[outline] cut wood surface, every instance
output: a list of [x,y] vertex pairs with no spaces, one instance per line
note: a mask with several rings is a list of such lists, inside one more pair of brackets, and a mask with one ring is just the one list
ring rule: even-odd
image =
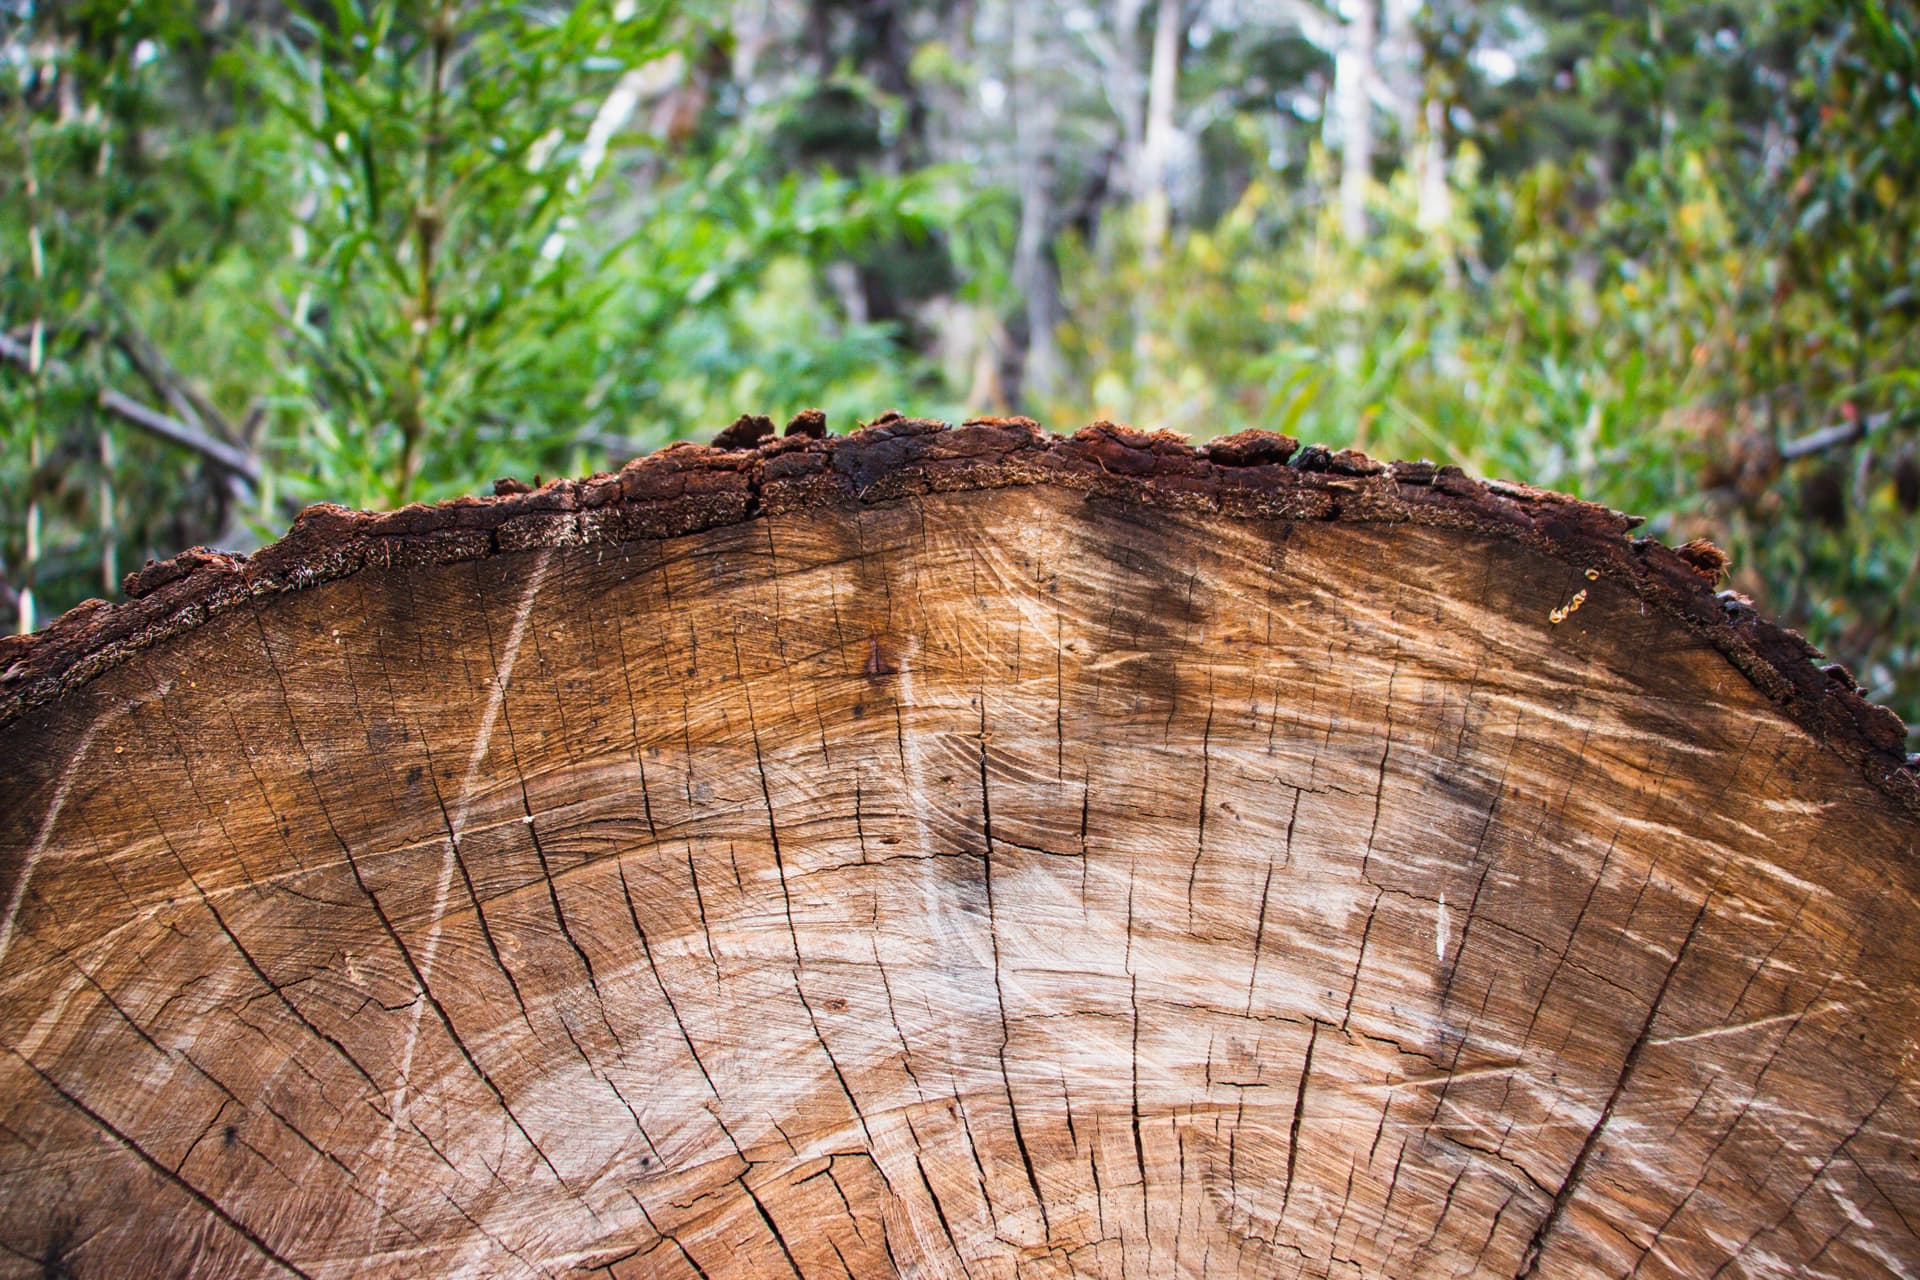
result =
[[198,551],[134,575],[127,602],[76,609],[39,636],[0,643],[0,1276],[1206,1276],[1855,1276],[1920,1274],[1920,796],[1899,723],[1795,637],[1713,590],[1714,553],[1633,539],[1628,518],[1563,497],[1250,433],[1201,447],[1103,424],[1062,440],[1015,419],[950,428],[892,417],[845,438],[743,422],[717,447],[679,445],[608,476],[380,515],[317,507],[251,560]]

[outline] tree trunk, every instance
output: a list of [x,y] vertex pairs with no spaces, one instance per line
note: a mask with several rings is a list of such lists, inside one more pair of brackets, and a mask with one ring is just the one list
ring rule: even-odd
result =
[[1053,160],[1057,122],[1048,94],[1039,86],[1041,61],[1034,26],[1036,16],[1029,4],[1017,3],[1010,7],[1011,65],[1014,78],[1013,143],[1020,216],[1011,273],[1014,290],[1024,303],[1020,356],[1006,381],[1015,403],[1038,408],[1057,392],[1062,369],[1057,333],[1062,317],[1059,272],[1051,252],[1056,236],[1053,193],[1056,176]]
[[84,607],[0,655],[0,1274],[19,1275],[1201,1276],[1853,1276],[1919,1269],[1920,786],[1898,750],[1904,729],[1792,636],[1712,594],[1713,554],[1630,540],[1614,512],[1421,464],[1379,465],[1253,432],[1204,448],[1106,426],[1056,441],[1015,420],[946,431],[892,416],[850,438],[670,449],[612,476],[377,516],[318,507],[248,562],[199,552],[136,574],[128,603]]
[[1176,138],[1176,105],[1179,65],[1186,32],[1182,0],[1161,0],[1157,7],[1148,84],[1145,121],[1136,194],[1140,207],[1140,229],[1142,254],[1149,263],[1157,263],[1168,237],[1170,225],[1169,167]]
[[1366,204],[1371,178],[1373,145],[1371,89],[1375,74],[1376,0],[1343,0],[1339,7],[1345,18],[1339,30],[1340,42],[1335,55],[1334,93],[1340,142],[1340,225],[1343,236],[1352,244],[1360,244],[1366,236]]
[[[1425,128],[1418,141],[1416,225],[1424,232],[1435,233],[1447,230],[1452,220],[1451,195],[1449,183],[1445,140],[1446,122],[1444,105],[1438,96],[1429,96],[1424,105]],[[1444,257],[1449,285],[1457,280],[1457,264],[1453,254],[1449,253]]]
[[1393,113],[1403,166],[1414,163],[1415,149],[1421,127],[1425,72],[1417,20],[1423,5],[1422,0],[1382,0],[1380,16],[1380,48],[1376,63],[1376,84],[1384,89]]

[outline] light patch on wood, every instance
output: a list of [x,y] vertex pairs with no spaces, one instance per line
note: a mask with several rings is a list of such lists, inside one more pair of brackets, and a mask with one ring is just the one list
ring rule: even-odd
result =
[[[0,967],[4,964],[31,880],[46,850],[77,774],[85,761],[97,733],[126,714],[129,706],[123,705],[106,712],[88,723],[58,779],[47,809],[20,863],[20,869],[0,922]],[[164,697],[174,683],[170,677],[160,682],[156,691],[157,696]],[[116,746],[116,754],[124,753],[124,747]]]
[[96,721],[88,725],[67,766],[62,772],[47,810],[25,855],[4,913],[0,918],[0,963],[4,962],[12,938],[14,926],[33,875],[42,857],[65,802],[74,778],[90,747],[101,722]]

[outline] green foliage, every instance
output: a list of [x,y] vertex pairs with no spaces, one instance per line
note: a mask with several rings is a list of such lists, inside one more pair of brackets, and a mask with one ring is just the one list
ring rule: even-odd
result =
[[[757,289],[783,254],[827,261],[885,236],[921,237],[955,212],[941,172],[891,179],[775,170],[771,121],[746,121],[694,154],[670,155],[658,139],[629,137],[622,157],[610,156],[631,79],[698,55],[713,33],[658,4],[616,17],[618,9],[584,3],[564,12],[497,6],[463,17],[445,3],[425,16],[390,1],[365,14],[343,6],[334,25],[302,24],[282,37],[262,68],[266,96],[294,134],[271,148],[286,167],[279,181],[299,196],[298,259],[283,291],[284,321],[303,349],[282,385],[281,398],[309,411],[288,442],[288,455],[323,460],[296,483],[300,496],[381,504],[466,490],[477,472],[576,470],[602,454],[596,439],[659,443],[713,409],[706,387],[741,392],[743,344],[711,339],[738,335],[740,294]],[[884,334],[860,329],[823,342],[824,324],[772,354],[801,387],[887,361]],[[605,191],[602,176],[639,171],[649,180],[644,197]]]
[[579,245],[576,229],[605,157],[587,152],[594,119],[577,104],[606,100],[630,69],[666,54],[658,9],[617,21],[598,5],[558,14],[504,7],[469,15],[444,2],[425,11],[389,0],[367,8],[341,0],[324,22],[298,19],[246,68],[275,112],[262,128],[277,187],[291,200],[293,249],[281,290],[281,323],[298,347],[278,386],[278,399],[296,407],[283,448],[324,463],[296,480],[302,496],[391,504],[465,480],[464,468],[497,462],[514,423],[565,421],[571,377],[592,367],[596,321],[617,284]]

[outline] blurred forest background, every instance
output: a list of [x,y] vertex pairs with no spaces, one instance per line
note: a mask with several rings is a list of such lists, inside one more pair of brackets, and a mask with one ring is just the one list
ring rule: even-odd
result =
[[823,406],[838,431],[892,407],[927,416],[1022,412],[1063,430],[1100,417],[1205,436],[1252,426],[1530,481],[1643,514],[1668,542],[1709,534],[1734,554],[1733,584],[1850,665],[1869,691],[1920,722],[1920,18],[1882,0],[718,0],[410,0],[0,0],[0,431],[0,619],[28,629],[88,595],[114,596],[125,570],[196,543],[255,546],[310,500],[381,506],[481,490],[494,475],[585,474],[682,436],[708,438],[737,414]]

